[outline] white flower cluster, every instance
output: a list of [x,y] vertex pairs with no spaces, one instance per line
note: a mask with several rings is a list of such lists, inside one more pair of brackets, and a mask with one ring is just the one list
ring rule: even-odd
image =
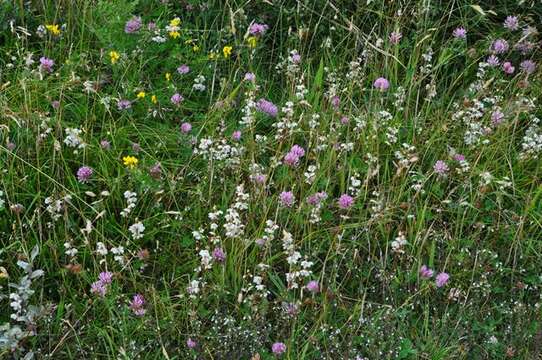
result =
[[66,203],[68,203],[72,199],[71,195],[67,195],[58,199],[52,196],[45,198],[46,211],[49,213],[53,221],[57,221],[61,217],[62,213],[61,213],[64,208]]
[[524,136],[522,140],[522,151],[520,157],[523,159],[532,158],[537,159],[542,151],[542,129],[540,125],[540,120],[535,117],[532,119],[532,123],[526,131]]
[[269,244],[275,237],[275,233],[278,229],[279,227],[274,221],[270,220],[266,220],[266,226],[264,230],[264,235],[260,238],[259,238],[255,241],[257,245],[262,246],[266,245],[264,244]]
[[81,130],[77,128],[66,128],[65,130],[66,136],[63,143],[70,147],[81,149],[85,147],[86,145],[83,140],[81,136],[82,130]]
[[134,192],[129,191],[125,191],[124,194],[124,198],[126,199],[127,203],[127,207],[121,211],[120,215],[123,217],[127,217],[135,207],[137,202],[137,194]]
[[194,79],[194,83],[192,87],[193,90],[202,92],[206,90],[206,87],[204,83],[206,79],[205,78],[204,76],[200,74]]
[[299,288],[302,279],[308,277],[313,273],[310,269],[314,263],[305,259],[301,260],[302,256],[300,252],[296,251],[294,242],[292,234],[283,229],[283,236],[282,243],[283,249],[287,257],[287,261],[289,265],[289,272],[286,273],[286,278],[288,285],[288,289],[295,289]]
[[244,184],[239,184],[236,189],[236,197],[235,201],[226,211],[225,218],[225,222],[223,226],[225,230],[225,236],[229,238],[240,238],[244,234],[244,230],[245,226],[242,221],[240,211],[248,210],[248,202],[250,195],[244,192]]
[[135,223],[129,227],[129,232],[130,230],[133,239],[136,240],[143,238],[144,234],[145,226],[140,222],[136,222],[138,223]]
[[225,166],[236,166],[240,164],[242,155],[244,154],[244,147],[239,144],[230,145],[226,139],[222,139],[215,141],[209,138],[202,138],[199,143],[198,147],[194,151],[195,154],[203,156],[204,159],[210,159],[219,161],[223,161]]

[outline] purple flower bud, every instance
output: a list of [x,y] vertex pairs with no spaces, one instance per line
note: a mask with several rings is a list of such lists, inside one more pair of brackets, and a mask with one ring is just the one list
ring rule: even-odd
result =
[[286,350],[286,346],[284,343],[280,342],[277,342],[272,345],[272,352],[277,355],[279,355],[283,354]]
[[83,166],[78,169],[77,174],[78,181],[81,183],[85,183],[89,180],[93,173],[93,169],[87,166]]
[[375,88],[381,91],[384,91],[388,89],[389,87],[389,81],[386,79],[382,77],[376,79],[373,85],[374,85]]
[[445,286],[448,282],[449,278],[449,274],[442,272],[437,275],[435,280],[436,286],[440,288],[441,287]]
[[313,280],[306,285],[307,290],[308,290],[313,293],[318,293],[319,291],[319,285],[317,281]]
[[192,127],[192,125],[191,124],[187,122],[183,122],[180,128],[182,133],[187,134],[191,131]]

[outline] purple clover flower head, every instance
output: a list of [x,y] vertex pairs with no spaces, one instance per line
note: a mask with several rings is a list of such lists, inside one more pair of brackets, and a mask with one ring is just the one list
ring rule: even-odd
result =
[[172,95],[170,99],[171,101],[174,105],[178,105],[184,100],[183,96],[178,93],[174,93],[176,94]]
[[262,174],[257,174],[253,177],[253,181],[260,185],[261,185],[265,184],[267,177],[266,179],[266,175]]
[[339,208],[344,209],[348,209],[352,206],[354,202],[354,198],[351,196],[347,194],[342,194],[338,200],[338,204]]
[[156,23],[151,21],[147,24],[147,28],[149,31],[153,31],[156,30],[157,26]]
[[279,196],[281,205],[288,208],[292,207],[295,202],[295,198],[293,193],[290,191],[283,191]]
[[449,168],[447,164],[442,160],[438,160],[435,164],[433,168],[436,174],[443,176],[446,175],[449,170]]
[[188,65],[184,64],[177,68],[177,72],[180,74],[186,74],[190,72],[190,67]]
[[247,72],[246,74],[245,72],[244,79],[245,81],[254,82],[256,78],[255,74],[251,72]]
[[141,316],[145,315],[146,311],[144,307],[145,303],[146,303],[144,298],[143,295],[139,294],[134,294],[133,298],[129,304],[129,306],[133,313],[137,316]]
[[495,55],[491,55],[487,58],[486,62],[489,66],[494,67],[498,66],[500,63],[500,62],[499,58]]
[[85,183],[89,180],[93,173],[93,169],[87,166],[83,166],[78,169],[77,174],[78,181],[81,183]]
[[268,29],[268,25],[264,24],[254,23],[249,27],[249,32],[251,35],[260,36],[264,34],[267,30]]
[[286,346],[284,343],[280,342],[275,342],[272,346],[272,351],[274,354],[279,355],[283,354],[286,350]]
[[519,22],[517,17],[515,16],[507,16],[503,24],[504,28],[505,28],[512,31],[517,30],[519,27]]
[[307,290],[311,292],[312,293],[318,293],[319,291],[319,284],[317,281],[313,280],[306,285]]
[[320,204],[321,202],[327,198],[327,193],[323,192],[317,192],[317,193],[310,195],[307,199],[307,203],[312,206],[316,206]]
[[503,39],[496,39],[492,44],[490,50],[497,54],[501,54],[507,52],[509,48],[509,45],[507,41]]
[[123,110],[130,109],[132,104],[131,101],[124,99],[122,99],[117,102],[117,106],[118,110]]
[[242,134],[241,131],[237,130],[232,133],[232,139],[235,141],[240,141],[241,139]]
[[442,272],[437,275],[435,280],[436,286],[440,288],[441,287],[445,286],[448,283],[450,275],[444,272]]
[[102,149],[106,150],[110,150],[111,146],[110,142],[108,140],[104,139],[100,141],[100,145]]
[[339,108],[340,104],[340,100],[339,96],[336,95],[331,98],[331,103],[335,110],[337,110]]
[[299,157],[303,157],[305,154],[305,150],[300,146],[296,144],[294,144],[289,152],[292,153]]
[[528,59],[521,62],[520,65],[521,70],[528,75],[533,74],[536,68],[536,63],[533,61]]
[[259,99],[256,104],[256,109],[261,112],[266,114],[271,117],[276,117],[278,114],[278,109],[276,105],[269,101],[265,99]]
[[491,121],[493,125],[493,126],[497,126],[501,124],[502,123],[504,119],[504,115],[501,111],[497,110],[497,111],[492,112],[491,117]]
[[373,86],[377,89],[383,92],[384,91],[388,89],[390,84],[389,85],[389,81],[385,78],[383,77],[379,77],[379,78],[375,80]]
[[182,133],[187,134],[192,130],[192,125],[188,122],[183,122],[180,127]]
[[349,123],[349,118],[346,116],[342,116],[340,120],[341,124],[346,125]]
[[512,62],[504,62],[502,66],[502,68],[505,73],[510,75],[514,73],[515,69],[515,67],[510,63]]
[[53,72],[54,61],[53,60],[46,57],[40,57],[40,68],[41,70],[49,73]]
[[155,163],[149,170],[149,174],[155,179],[160,179],[161,177],[162,172],[161,165],[160,163]]
[[226,255],[223,249],[219,247],[218,247],[213,250],[212,255],[213,259],[218,262],[223,263],[226,259]]
[[291,52],[291,59],[292,63],[297,64],[299,64],[301,61],[301,55],[295,50]]
[[455,154],[453,157],[454,160],[460,162],[465,161],[466,157],[462,154]]
[[389,38],[390,43],[395,45],[399,43],[402,38],[402,33],[398,31],[393,31],[395,32],[390,33]]
[[133,17],[133,18],[127,21],[124,28],[125,32],[125,33],[130,34],[134,33],[140,30],[142,26],[142,22],[141,17]]
[[105,284],[99,280],[91,284],[91,292],[101,297],[103,297],[105,296],[107,292],[107,288]]
[[51,104],[54,109],[56,110],[60,108],[60,101],[56,100],[53,100]]
[[289,152],[285,155],[284,159],[284,163],[289,166],[294,167],[298,165],[299,163],[299,155],[298,157],[295,153]]
[[113,275],[111,272],[105,271],[107,272],[101,272],[98,277],[99,281],[106,285],[112,283]]
[[193,349],[197,346],[197,342],[194,340],[190,338],[188,338],[186,342],[186,344],[189,349]]
[[466,35],[467,33],[466,29],[462,27],[455,28],[452,34],[456,39],[466,39]]
[[16,146],[16,144],[10,141],[11,142],[8,142],[6,146],[8,150],[12,151],[15,150]]
[[434,273],[432,269],[431,269],[425,265],[422,265],[419,271],[419,273],[420,277],[424,279],[428,279],[432,277]]

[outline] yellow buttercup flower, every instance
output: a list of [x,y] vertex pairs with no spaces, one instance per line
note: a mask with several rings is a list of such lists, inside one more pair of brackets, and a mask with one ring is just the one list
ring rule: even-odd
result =
[[178,38],[179,36],[180,38],[180,33],[177,31],[170,31],[169,34],[170,37],[174,39]]
[[248,43],[250,48],[255,48],[257,44],[257,37],[253,36],[249,37],[248,36],[247,41]]
[[137,98],[141,99],[145,97],[146,95],[147,94],[143,91],[139,91],[141,92],[138,92],[136,96],[137,96]]
[[198,52],[200,49],[201,48],[197,45],[194,45],[192,48],[193,52]]
[[152,95],[151,97],[151,101],[154,105],[155,104],[158,102],[157,99],[156,95]]
[[171,80],[171,73],[167,72],[166,71],[165,76],[166,80],[169,81]]
[[177,17],[173,19],[170,22],[170,26],[175,27],[176,27],[180,26],[181,22],[180,18]]
[[111,61],[112,64],[115,64],[120,58],[120,54],[116,51],[110,51],[109,54]]
[[51,33],[56,36],[60,35],[61,31],[58,25],[54,24],[48,24],[50,25],[45,25],[46,29]]
[[123,158],[123,162],[126,167],[133,168],[138,165],[138,160],[136,157],[132,156],[126,156],[124,157]]
[[224,58],[229,58],[231,55],[233,48],[232,46],[224,46],[223,51]]

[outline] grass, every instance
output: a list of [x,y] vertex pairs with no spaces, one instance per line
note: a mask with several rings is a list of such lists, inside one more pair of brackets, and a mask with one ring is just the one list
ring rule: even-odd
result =
[[[529,72],[527,60],[540,58],[539,21],[542,9],[535,1],[495,1],[490,5],[463,0],[435,2],[425,0],[383,1],[120,1],[0,2],[0,245],[0,358],[104,359],[533,359],[541,356],[541,182],[542,130],[539,122],[540,66]],[[487,65],[495,39],[505,39],[509,45],[495,68]],[[253,22],[269,25],[250,47],[248,28]],[[278,117],[258,111],[258,100],[266,99],[277,105]],[[305,151],[291,167],[284,158],[296,144]],[[142,27],[132,34],[124,32],[127,21],[141,16]],[[390,87],[381,92],[372,85],[379,76],[387,79]],[[502,26],[508,15],[518,17],[518,30]],[[340,206],[338,200],[345,193],[353,198],[352,206]],[[281,193],[292,191],[294,205],[284,205]],[[452,36],[457,26],[467,29],[466,40]],[[39,64],[41,56],[55,61],[51,69]],[[435,272],[427,279],[419,271],[424,264]],[[397,45],[388,38],[393,31],[403,34]],[[501,65],[509,60],[515,71],[507,75]],[[126,155],[137,158],[136,166],[125,166]],[[78,175],[85,166],[93,170],[90,176]],[[177,70],[183,63],[191,69],[185,75]],[[130,100],[130,108],[120,109],[119,101]],[[171,101],[174,94],[183,95],[179,105]],[[144,297],[143,306],[134,300],[136,293]],[[244,79],[247,72],[255,74],[255,82]],[[224,46],[232,46],[232,55],[224,55]]]

